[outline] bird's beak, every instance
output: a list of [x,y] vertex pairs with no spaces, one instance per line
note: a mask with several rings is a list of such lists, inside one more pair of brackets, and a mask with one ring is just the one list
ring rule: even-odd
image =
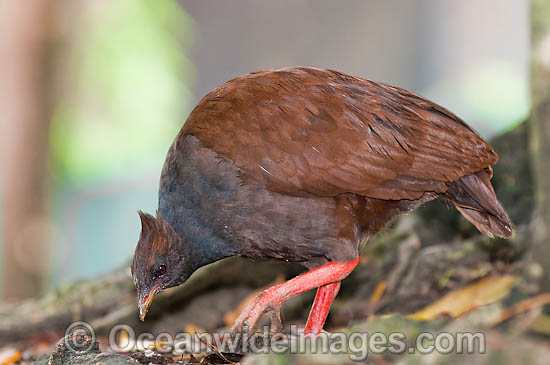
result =
[[155,295],[160,291],[160,286],[155,286],[149,293],[142,297],[141,295],[139,298],[138,308],[139,310],[139,317],[141,321],[144,321],[146,315]]

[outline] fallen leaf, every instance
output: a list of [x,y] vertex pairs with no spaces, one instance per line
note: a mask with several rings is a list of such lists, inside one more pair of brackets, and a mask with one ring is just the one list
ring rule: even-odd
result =
[[206,331],[198,326],[192,323],[185,325],[184,330],[184,332],[191,334],[201,333],[205,333]]
[[374,304],[378,302],[381,298],[385,291],[387,285],[386,280],[381,280],[383,281],[379,282],[369,300],[369,303]]
[[135,348],[135,344],[136,345],[134,340],[130,338],[129,333],[125,330],[127,329],[121,329],[118,340],[118,346],[122,348]]
[[3,365],[14,364],[12,363],[18,362],[21,358],[21,352],[15,349],[11,348],[7,348],[0,351],[0,364]]
[[550,316],[542,314],[539,314],[538,316],[533,322],[529,328],[531,330],[535,332],[543,335],[550,336]]
[[455,290],[447,294],[442,298],[431,304],[419,311],[408,316],[410,318],[418,320],[432,320],[443,315],[448,315],[455,318],[476,308],[496,301],[505,296],[516,282],[516,277],[509,275],[493,276],[484,279],[460,289]]

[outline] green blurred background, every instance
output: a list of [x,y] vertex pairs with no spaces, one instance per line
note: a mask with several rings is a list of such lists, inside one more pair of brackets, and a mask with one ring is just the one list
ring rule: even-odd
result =
[[[36,295],[61,283],[96,276],[129,262],[139,235],[138,209],[155,212],[158,181],[165,153],[194,104],[209,90],[240,74],[260,69],[299,65],[324,67],[393,84],[419,93],[454,111],[488,138],[521,122],[529,111],[529,65],[528,0],[451,1],[427,0],[410,2],[398,1],[246,1],[78,1],[55,1],[36,10],[38,21],[25,25],[27,12],[3,21],[1,40],[7,52],[0,59],[3,80],[0,90],[2,177],[2,203],[0,210],[3,256],[2,287],[5,299]],[[25,67],[36,70],[37,77],[26,79],[17,75],[30,73]],[[20,161],[33,161],[26,169]],[[20,181],[32,181],[30,188]]]

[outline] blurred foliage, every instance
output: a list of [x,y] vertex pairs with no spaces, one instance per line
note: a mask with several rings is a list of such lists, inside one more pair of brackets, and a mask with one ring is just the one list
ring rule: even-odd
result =
[[188,81],[192,72],[191,66],[184,53],[193,37],[190,19],[175,1],[138,1],[126,0],[113,2],[94,2],[86,9],[82,11],[77,32],[68,36],[66,69],[57,71],[62,86],[61,97],[54,104],[51,133],[52,159],[57,172],[61,178],[77,184],[114,177],[131,175],[153,166],[161,166],[167,149],[181,125],[191,97]]
[[[545,33],[543,28],[546,23],[547,28],[549,24],[550,14],[550,6],[542,6],[549,0],[532,0],[533,3],[532,8],[538,10],[531,13],[532,18],[531,21],[531,27],[537,27],[532,29],[532,34],[537,36]],[[539,41],[534,39],[533,41]]]
[[515,72],[509,64],[502,62],[494,62],[475,69],[470,76],[465,79],[463,86],[460,91],[462,96],[471,108],[473,113],[477,114],[478,118],[489,123],[494,130],[501,131],[503,126],[507,126],[509,130],[525,119],[529,111],[529,91],[528,86],[522,78],[520,72]]
[[451,110],[466,110],[459,116],[473,126],[485,137],[501,133],[505,130],[509,130],[516,126],[527,117],[529,110],[529,92],[528,85],[523,78],[521,73],[510,64],[500,61],[496,61],[476,66],[466,74],[456,74],[449,77],[425,92],[427,97],[438,102]]

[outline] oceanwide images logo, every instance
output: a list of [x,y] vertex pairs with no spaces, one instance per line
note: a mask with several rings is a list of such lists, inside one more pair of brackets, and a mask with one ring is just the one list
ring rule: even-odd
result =
[[[170,353],[175,355],[190,354],[208,354],[214,352],[224,352],[244,354],[250,353],[263,354],[267,353],[290,354],[310,353],[317,354],[347,354],[352,361],[363,361],[371,354],[429,354],[435,352],[442,354],[482,354],[486,352],[486,338],[482,332],[441,332],[437,333],[425,332],[418,333],[414,338],[408,338],[406,334],[401,332],[384,333],[380,332],[335,332],[331,333],[323,332],[317,336],[303,335],[298,327],[292,325],[289,333],[270,333],[269,326],[264,326],[263,331],[249,335],[245,333],[189,333],[183,332],[173,335],[166,332],[157,334],[147,333],[137,334],[131,326],[121,323],[111,329],[108,337],[109,347],[113,352],[124,353],[135,351],[145,351],[154,349],[157,353]],[[86,337],[95,341],[96,336],[93,327],[85,322],[75,322],[67,328],[65,340]],[[73,344],[74,340],[65,343],[69,349],[80,354],[91,351],[93,345],[83,346],[79,343]]]
[[88,353],[96,347],[95,342],[96,338],[95,331],[89,323],[81,321],[77,321],[69,325],[66,330],[64,339],[65,345],[68,349],[77,355],[83,355]]

